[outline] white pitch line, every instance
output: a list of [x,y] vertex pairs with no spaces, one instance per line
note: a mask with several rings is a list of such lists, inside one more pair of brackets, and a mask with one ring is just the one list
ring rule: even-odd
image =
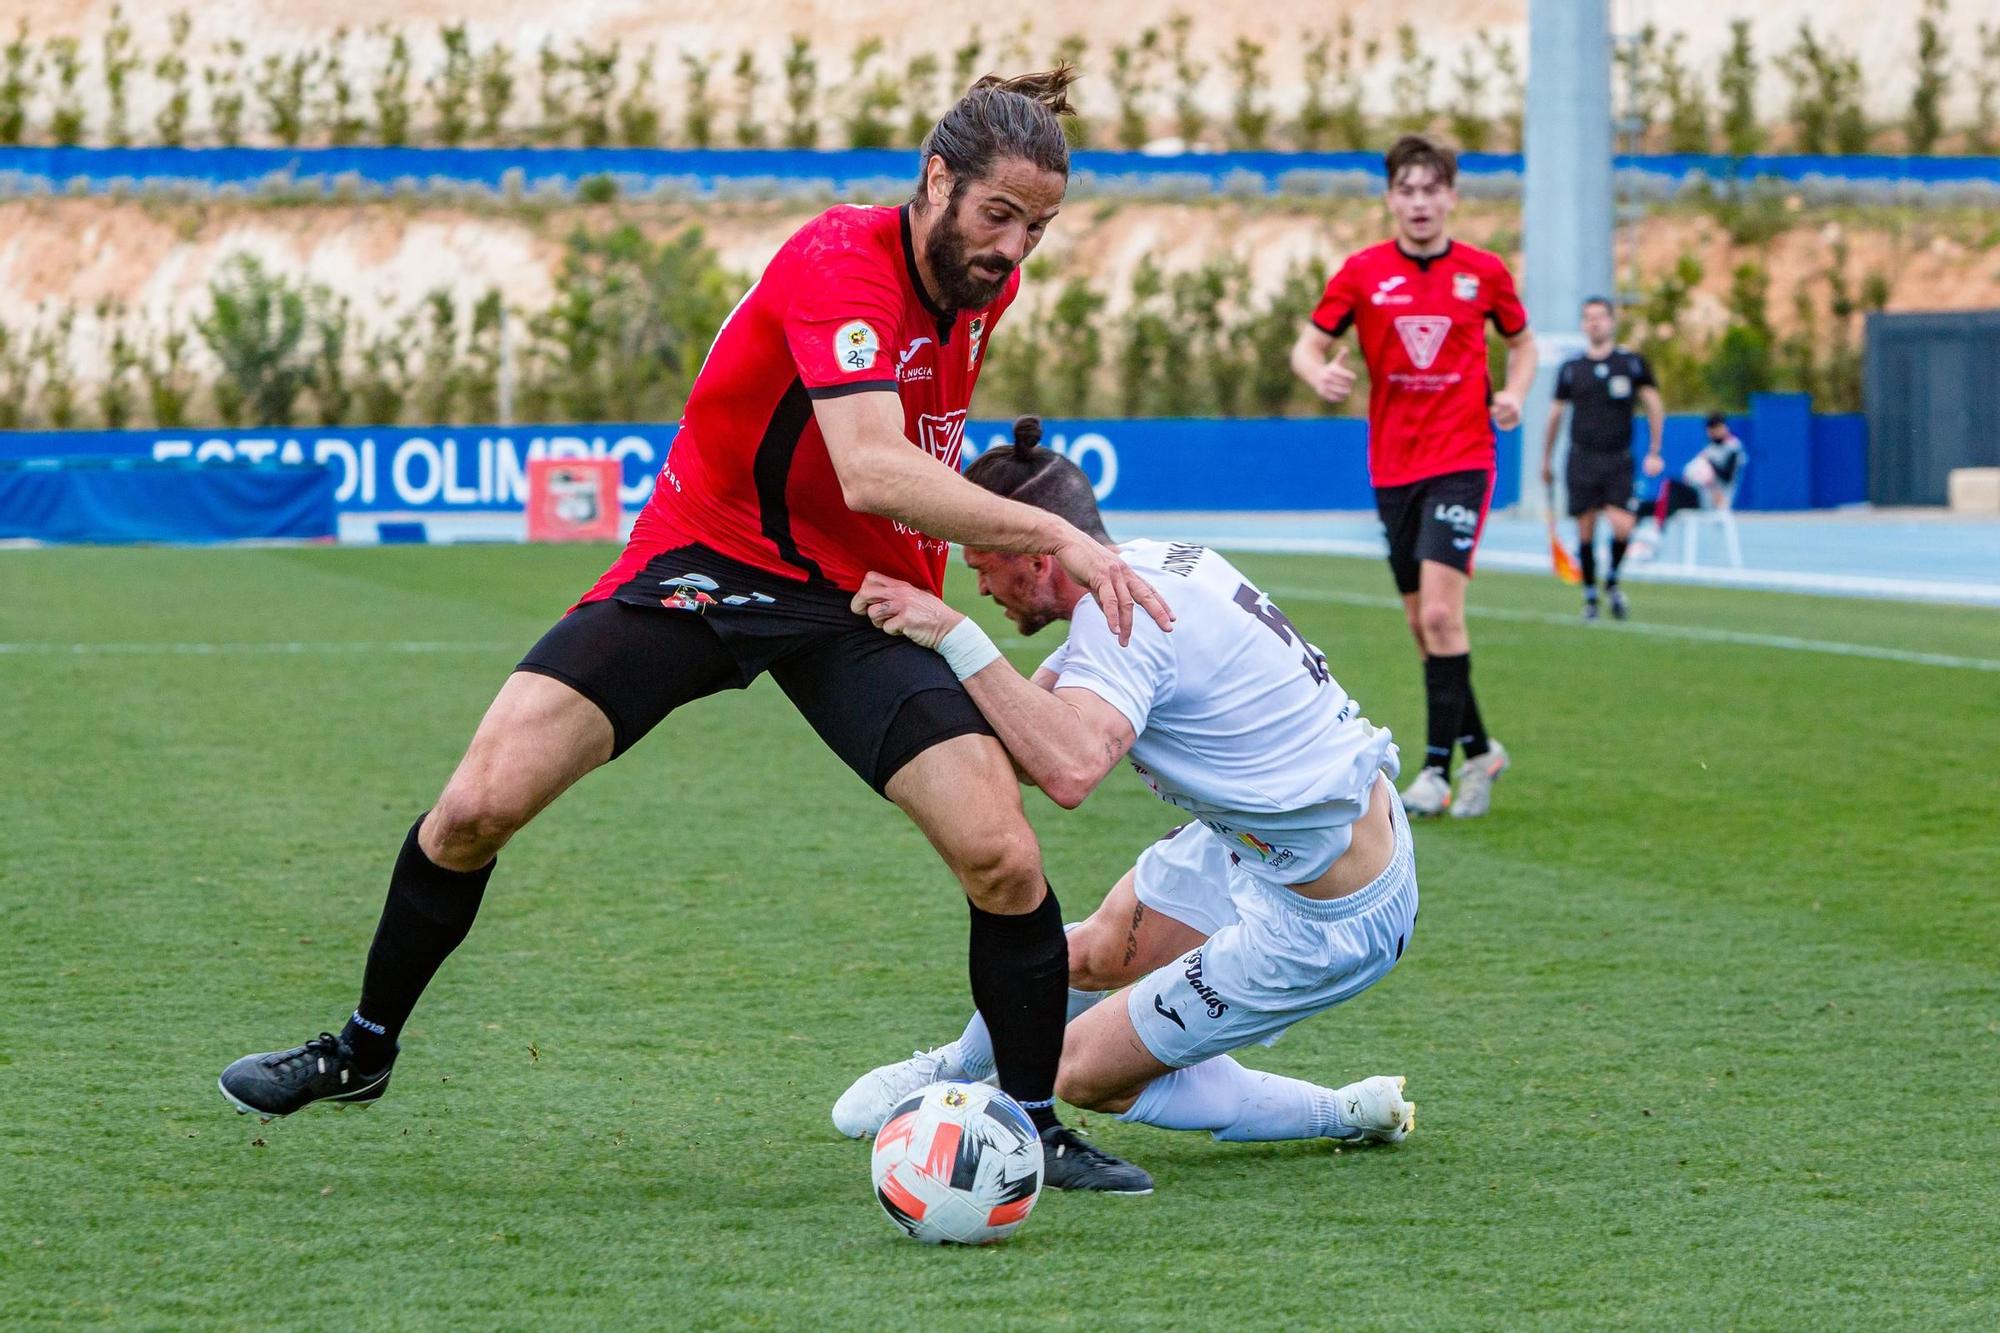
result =
[[388,654],[486,653],[521,647],[519,643],[424,641],[395,641],[387,642],[305,642],[175,643],[168,642],[74,643],[44,642],[0,643],[0,655],[111,656],[167,655],[174,656]]
[[[1712,642],[1979,671],[2000,672],[2000,660],[1923,652],[1862,644],[1693,626],[1630,622],[1599,622],[1589,625],[1570,615],[1468,606],[1468,616],[1522,623],[1550,625],[1592,633],[1630,634],[1687,641]],[[1272,596],[1287,600],[1322,601],[1376,609],[1403,610],[1401,600],[1379,595],[1346,593],[1320,589],[1270,588]]]
[[[1988,607],[2000,606],[2000,584],[1914,579],[1885,576],[1711,567],[1689,568],[1671,560],[1661,559],[1635,566],[1628,563],[1623,574],[1638,581],[1893,600],[1948,603]],[[1381,559],[1387,551],[1381,540],[1230,535],[1205,542],[1218,550],[1281,554],[1312,554]],[[1478,567],[1522,573],[1550,573],[1547,552],[1523,552],[1486,548],[1478,553]]]

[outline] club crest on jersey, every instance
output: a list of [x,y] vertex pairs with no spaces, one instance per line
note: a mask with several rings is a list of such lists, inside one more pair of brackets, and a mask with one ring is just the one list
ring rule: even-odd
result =
[[981,342],[986,325],[984,315],[972,317],[968,326],[968,341],[967,366],[968,370],[976,367],[981,349]]
[[1462,272],[1453,274],[1453,294],[1459,300],[1468,302],[1475,301],[1479,294],[1479,279],[1476,274]]
[[837,330],[834,341],[835,357],[841,371],[851,373],[868,369],[873,366],[880,347],[878,335],[871,325],[865,321],[858,320],[845,323]]
[[961,457],[967,413],[963,408],[946,414],[923,413],[918,419],[917,442],[937,460],[956,470]]
[[1432,366],[1451,326],[1450,317],[1413,315],[1396,317],[1394,326],[1413,364],[1420,370],[1427,370]]

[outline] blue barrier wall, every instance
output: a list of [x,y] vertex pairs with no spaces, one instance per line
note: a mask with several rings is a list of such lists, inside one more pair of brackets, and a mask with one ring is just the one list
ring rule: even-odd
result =
[[[539,458],[610,457],[622,463],[621,500],[629,508],[645,503],[677,428],[653,423],[597,423],[588,425],[464,426],[421,428],[0,433],[0,459],[83,458],[319,463],[332,470],[341,513],[516,513],[523,507],[527,462]],[[1075,460],[1092,479],[1107,510],[1368,510],[1374,506],[1366,471],[1366,426],[1355,418],[1213,419],[1049,419],[1044,442]],[[1799,509],[1860,502],[1866,499],[1867,455],[1865,420],[1857,415],[1812,416],[1804,395],[1758,395],[1751,412],[1731,419],[1751,456],[1737,501],[1745,509]],[[1704,437],[1702,417],[1676,414],[1667,419],[1664,453],[1671,476],[1700,450]],[[1520,433],[1500,436],[1495,507],[1518,502]],[[967,424],[965,459],[1009,440],[1008,422],[975,419]],[[1644,453],[1643,423],[1635,434],[1635,455]]]
[[333,470],[319,465],[171,463],[129,458],[101,458],[59,467],[0,461],[0,538],[53,542],[206,544],[251,539],[332,540],[338,531]]
[[[438,181],[502,189],[513,179],[523,189],[569,189],[585,178],[608,175],[633,192],[668,186],[704,195],[758,183],[843,192],[916,179],[915,150],[459,148],[120,148],[0,147],[0,189],[66,189],[75,181],[94,191],[129,184],[249,187],[273,181],[313,181],[330,188],[344,179],[379,189]],[[1323,189],[1330,178],[1353,177],[1362,188],[1380,189],[1380,157],[1370,153],[1234,152],[1161,156],[1119,151],[1080,150],[1071,157],[1077,183],[1103,189],[1252,193]],[[1702,155],[1634,155],[1615,158],[1615,170],[1672,185],[1703,179],[1715,181],[1767,179],[1877,187],[2000,186],[2000,157],[1776,156],[1737,159]],[[1521,154],[1468,153],[1461,157],[1461,173],[1472,180],[1518,178],[1524,169]]]
[[[1868,442],[1865,416],[1858,414],[1812,414],[1807,394],[1754,394],[1750,412],[1729,416],[1730,429],[1743,441],[1748,461],[1736,496],[1736,507],[1745,510],[1787,511],[1865,503],[1868,498]],[[1666,476],[1674,477],[1706,444],[1704,415],[1668,415],[1663,446]],[[1635,421],[1633,448],[1635,459],[1643,458],[1648,443],[1644,419]],[[1657,483],[1640,479],[1642,493],[1652,494]]]

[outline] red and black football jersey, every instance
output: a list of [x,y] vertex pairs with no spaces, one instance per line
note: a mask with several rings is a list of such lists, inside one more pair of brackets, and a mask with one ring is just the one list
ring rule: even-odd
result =
[[907,209],[842,205],[813,219],[790,238],[723,324],[694,382],[677,437],[624,554],[583,599],[603,599],[660,552],[695,543],[773,574],[854,590],[872,569],[937,593],[941,588],[949,544],[890,519],[849,510],[814,415],[814,400],[853,393],[891,391],[901,396],[906,438],[947,467],[959,467],[968,405],[993,327],[1019,289],[1017,270],[990,306],[946,314],[933,305],[918,276]]
[[1489,320],[1505,338],[1519,334],[1529,322],[1505,263],[1492,253],[1453,241],[1437,257],[1412,257],[1391,240],[1354,253],[1331,279],[1311,319],[1319,329],[1337,338],[1353,325],[1370,374],[1369,457],[1371,480],[1378,487],[1396,486],[1452,472],[1495,467],[1494,435],[1488,415],[1490,395],[1485,327]]

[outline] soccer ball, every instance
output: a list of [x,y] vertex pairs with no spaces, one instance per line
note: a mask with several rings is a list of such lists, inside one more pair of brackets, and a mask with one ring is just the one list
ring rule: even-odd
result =
[[875,1137],[872,1155],[872,1176],[877,1198],[890,1220],[913,1239],[930,1244],[989,1244],[1005,1239],[1024,1222],[1041,1192],[1044,1168],[1040,1138],[1024,1108],[1004,1093],[980,1083],[938,1082],[918,1091],[896,1107]]

